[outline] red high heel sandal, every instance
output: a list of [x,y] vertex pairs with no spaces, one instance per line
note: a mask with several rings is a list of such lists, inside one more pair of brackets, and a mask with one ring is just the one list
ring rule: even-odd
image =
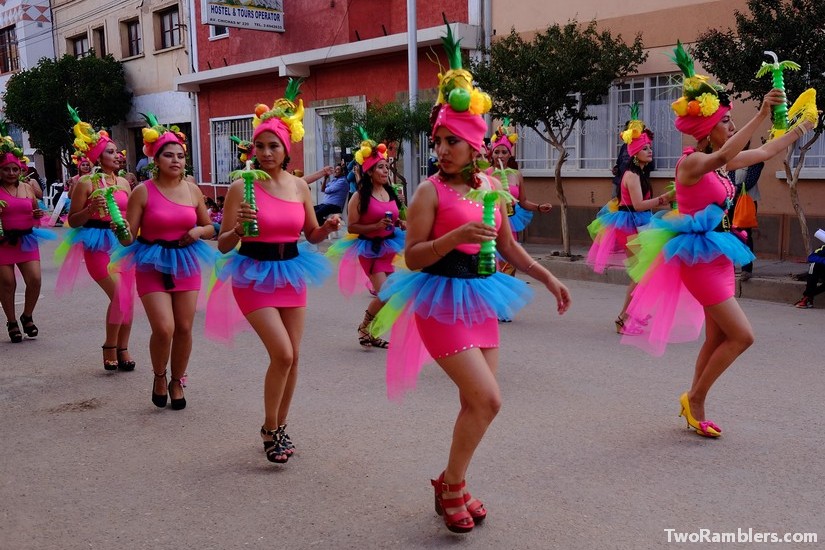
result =
[[476,525],[480,524],[485,520],[487,513],[483,503],[478,499],[473,497],[469,492],[464,492],[464,504],[473,520]]
[[[443,481],[444,477],[444,472],[435,480],[431,480],[431,483],[434,488],[435,510],[438,515],[443,515],[446,527],[452,532],[459,533],[468,533],[474,528],[475,524],[473,518],[465,505],[465,498],[462,496],[454,498],[444,498],[443,494],[449,492],[454,492],[461,493],[464,489],[465,485],[464,481],[458,484],[448,484]],[[449,513],[445,510],[449,509],[461,509],[455,513]]]

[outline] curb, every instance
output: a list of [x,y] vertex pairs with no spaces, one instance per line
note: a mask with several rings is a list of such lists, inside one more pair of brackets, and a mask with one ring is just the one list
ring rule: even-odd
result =
[[[798,300],[805,288],[805,283],[788,278],[754,276],[745,283],[736,278],[736,297],[741,298],[791,304]],[[562,280],[566,279],[613,284],[627,286],[630,282],[630,278],[623,267],[609,267],[604,274],[595,273],[582,259],[554,256],[544,256],[535,258],[538,262]]]

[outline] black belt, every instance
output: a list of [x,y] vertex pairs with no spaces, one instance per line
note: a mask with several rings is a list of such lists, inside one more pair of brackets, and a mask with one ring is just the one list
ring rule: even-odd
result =
[[389,238],[392,238],[394,235],[394,228],[393,232],[383,237],[368,237],[364,235],[359,235],[357,239],[361,240],[371,241],[371,249],[374,254],[378,254],[380,252],[383,242]]
[[299,255],[298,247],[297,242],[278,243],[258,242],[242,242],[238,253],[258,261],[280,261],[289,260]]
[[111,229],[111,222],[100,220],[95,219],[91,219],[84,223],[82,227],[87,228],[107,229]]
[[619,211],[634,212],[635,214],[636,210],[632,205],[619,205],[618,208]]
[[21,238],[25,236],[33,233],[33,228],[27,229],[5,229],[3,237],[0,237],[0,242],[15,246],[19,243]]
[[487,278],[490,275],[480,275],[478,272],[479,258],[479,254],[466,254],[456,250],[453,250],[436,262],[422,269],[421,271],[429,274],[462,279]]
[[[152,241],[148,240],[141,236],[138,236],[136,240],[144,244],[151,245],[158,245],[167,249],[177,249],[184,248],[187,246],[181,245],[179,241],[175,241],[158,239]],[[174,278],[172,274],[161,272],[163,282],[165,290],[171,290],[175,288]]]

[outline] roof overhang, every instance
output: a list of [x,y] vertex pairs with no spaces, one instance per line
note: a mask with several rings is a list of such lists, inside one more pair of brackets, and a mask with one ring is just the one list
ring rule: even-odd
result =
[[[185,92],[198,92],[201,85],[235,79],[274,73],[280,76],[306,77],[310,75],[310,67],[329,63],[354,60],[407,50],[407,32],[294,53],[192,73],[175,78],[175,90]],[[453,23],[451,26],[454,37],[469,48],[473,50],[480,41],[482,31],[481,27],[464,23]],[[419,48],[440,44],[445,27],[439,26],[417,30],[417,44]]]

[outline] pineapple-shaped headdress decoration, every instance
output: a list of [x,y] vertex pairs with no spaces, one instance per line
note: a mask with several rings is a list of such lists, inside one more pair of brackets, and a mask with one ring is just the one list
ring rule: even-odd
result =
[[304,135],[304,128],[302,123],[304,112],[303,101],[299,98],[301,81],[290,78],[287,85],[283,98],[277,99],[272,108],[264,104],[257,104],[255,108],[255,115],[253,119],[253,140],[264,131],[272,131],[281,139],[288,154],[291,144],[301,141]]

